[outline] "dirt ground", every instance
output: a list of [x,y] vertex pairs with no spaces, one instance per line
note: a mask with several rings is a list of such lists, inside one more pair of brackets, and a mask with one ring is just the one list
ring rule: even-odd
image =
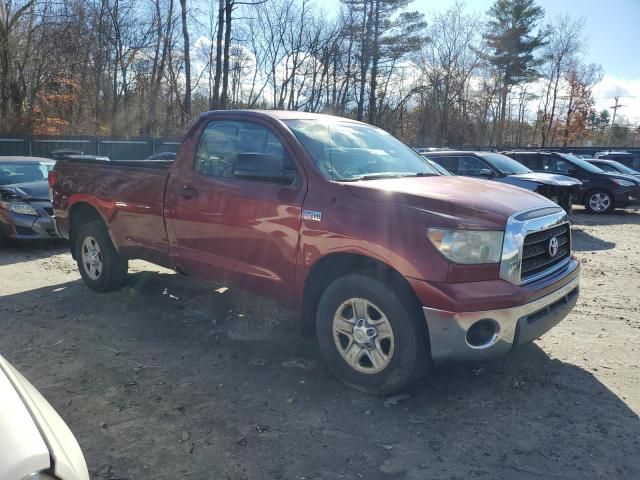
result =
[[199,284],[144,262],[132,262],[129,286],[117,292],[99,295],[86,289],[64,244],[50,247],[19,246],[0,251],[0,351],[43,393],[77,435],[93,479],[230,479],[555,479],[640,479],[640,212],[620,211],[615,214],[597,217],[578,212],[574,217],[573,244],[584,268],[579,304],[566,320],[538,341],[496,361],[440,366],[410,397],[394,405],[347,388],[330,374],[313,340],[300,339],[291,313],[271,303],[234,291],[216,292],[214,286]]

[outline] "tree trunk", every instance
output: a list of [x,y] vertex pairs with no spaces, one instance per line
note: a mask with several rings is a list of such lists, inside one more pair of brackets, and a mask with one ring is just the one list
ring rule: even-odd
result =
[[[374,24],[372,42],[372,63],[370,84],[368,122],[374,126],[377,121],[376,101],[377,87],[378,65],[380,57],[379,32],[380,4],[380,0],[375,0],[375,13],[373,23]],[[372,1],[372,9],[373,7],[373,0]]]
[[[369,42],[371,38],[372,26],[371,20],[373,5],[373,0],[364,0],[363,5],[363,17],[362,26],[361,49],[360,74],[360,90],[357,105],[357,120],[362,121],[364,117],[364,106],[365,88],[367,80],[367,75],[370,59]],[[370,4],[371,11],[367,14],[367,4]]]
[[228,92],[230,55],[231,37],[232,18],[233,0],[225,0],[225,22],[224,45],[224,51],[222,75],[223,76],[222,80],[221,107],[223,109],[228,107]]
[[214,110],[220,108],[220,88],[222,68],[222,52],[223,44],[224,24],[225,0],[219,0],[218,13],[218,20],[216,38],[216,49],[215,72],[213,91],[213,95],[211,105],[211,109]]
[[187,11],[186,0],[180,0],[181,8],[182,28],[184,47],[185,79],[184,113],[184,121],[183,119],[184,126],[191,121],[192,102],[191,95],[191,76],[190,53],[190,46],[187,19]]

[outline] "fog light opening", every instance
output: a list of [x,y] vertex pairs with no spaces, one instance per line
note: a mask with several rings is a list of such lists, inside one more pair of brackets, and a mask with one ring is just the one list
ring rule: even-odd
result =
[[491,319],[482,319],[473,324],[467,331],[466,336],[466,342],[471,348],[478,349],[484,349],[492,346],[497,341],[499,329],[498,323]]

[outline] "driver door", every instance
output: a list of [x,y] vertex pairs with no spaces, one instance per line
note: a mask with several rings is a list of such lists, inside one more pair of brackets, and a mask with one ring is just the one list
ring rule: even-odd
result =
[[214,118],[205,125],[194,152],[187,151],[168,181],[165,207],[172,254],[177,267],[188,275],[275,298],[284,303],[291,303],[302,205],[305,190],[303,179],[300,175],[290,184],[233,178],[234,158],[243,153],[258,153],[282,157],[285,164],[298,171],[283,140],[276,131],[264,123]]

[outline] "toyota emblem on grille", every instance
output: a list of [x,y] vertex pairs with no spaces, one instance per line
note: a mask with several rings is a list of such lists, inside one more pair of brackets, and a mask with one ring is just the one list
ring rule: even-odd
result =
[[550,256],[551,257],[555,257],[558,252],[559,247],[559,243],[557,237],[552,237],[549,242],[548,248],[548,252]]

